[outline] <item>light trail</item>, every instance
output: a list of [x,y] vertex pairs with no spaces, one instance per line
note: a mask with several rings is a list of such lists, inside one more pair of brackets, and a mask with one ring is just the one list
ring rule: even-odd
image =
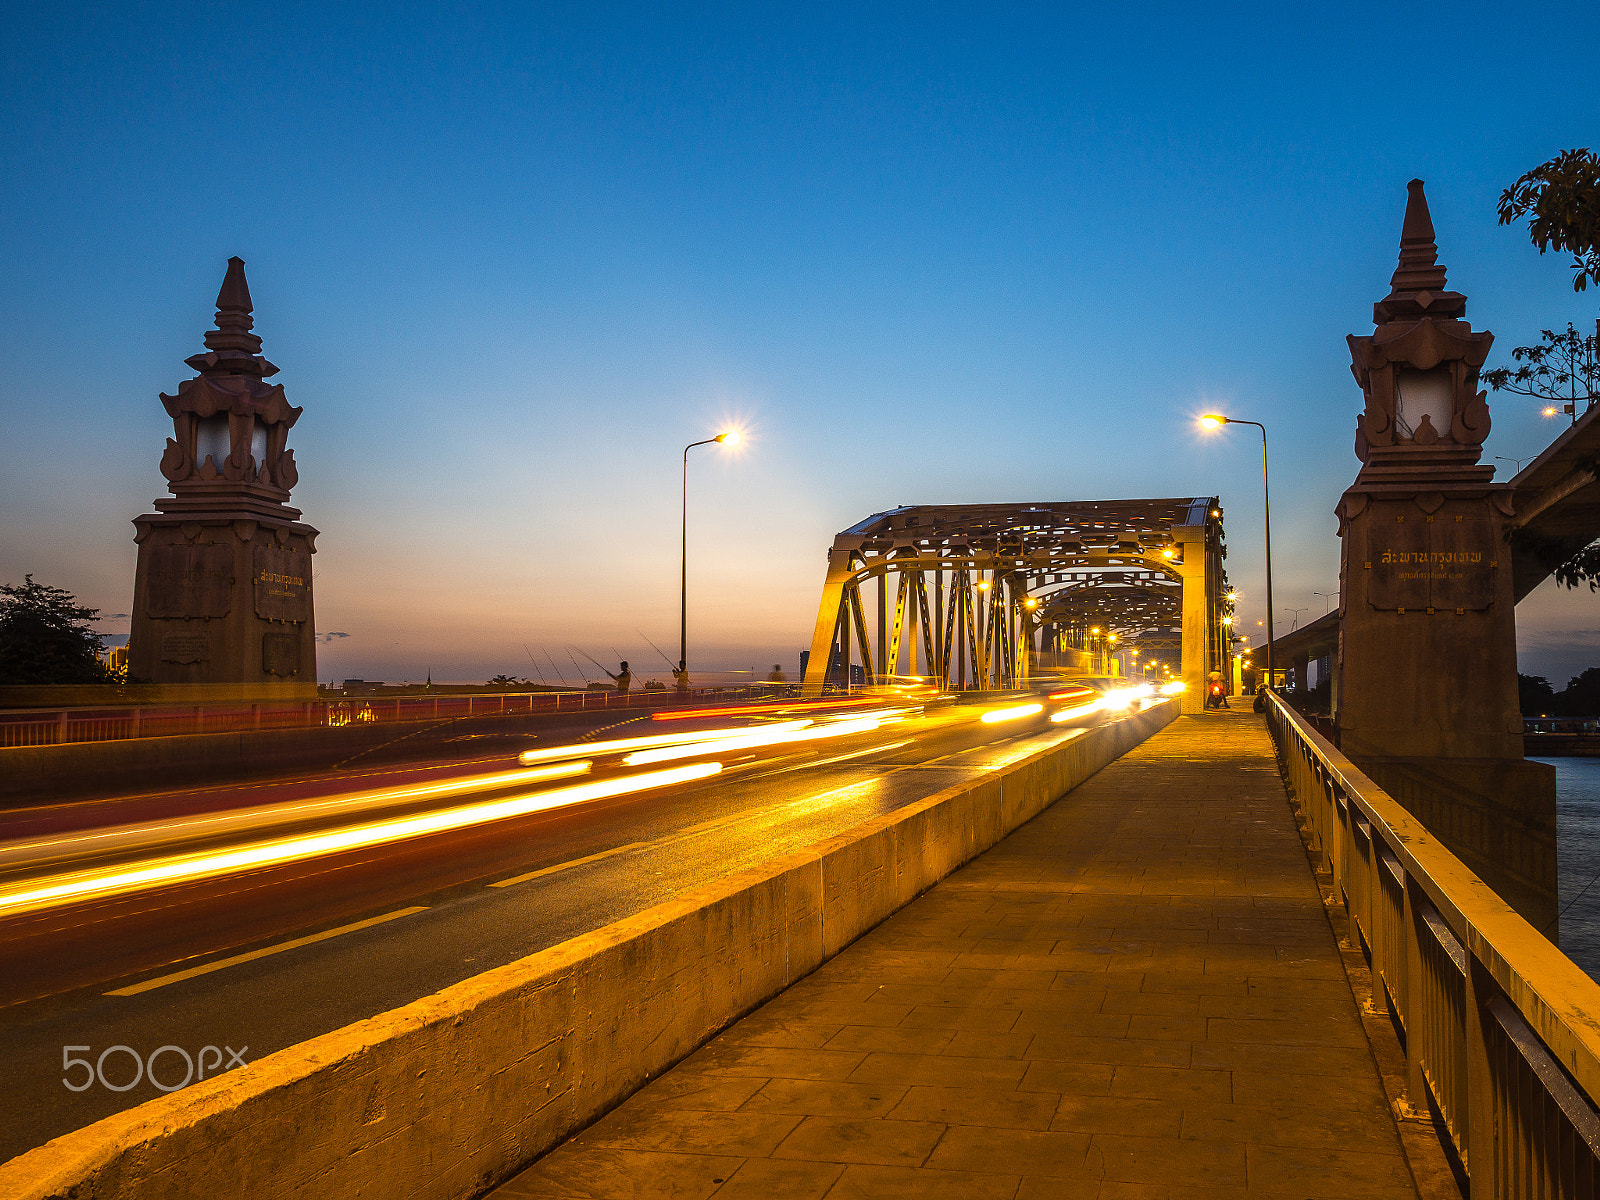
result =
[[[710,742],[740,735],[748,731],[746,727],[723,727],[717,729],[644,736],[636,738],[577,744],[525,751],[519,757],[521,762],[526,764],[578,757],[589,757],[694,742]],[[800,729],[813,724],[809,720],[800,719],[762,727],[765,731],[778,731]]]
[[585,773],[589,767],[560,766],[468,776],[435,783],[407,785],[330,797],[321,797],[298,803],[263,806],[167,821],[115,826],[97,831],[70,831],[52,837],[0,843],[0,865],[23,864],[69,847],[75,853],[108,851],[122,845],[137,845],[180,832],[186,841],[231,832],[243,833],[264,824],[278,825],[327,813],[351,814],[356,810],[500,789]]
[[712,707],[687,710],[665,710],[653,712],[651,716],[652,721],[665,721],[709,717],[740,715],[758,715],[764,713],[808,712],[849,707],[859,707],[877,702],[873,699],[852,698],[843,700],[823,701],[770,702],[741,706]]
[[1043,705],[1039,703],[1024,703],[990,710],[982,714],[981,721],[990,724],[1025,718],[1043,712]]
[[[442,811],[364,824],[340,830],[270,840],[227,850],[171,856],[135,865],[72,874],[0,891],[0,916],[10,916],[188,882],[471,827],[548,810],[709,777],[721,771],[721,763],[701,763],[476,803]],[[586,771],[590,764],[571,764]]]
[[625,765],[640,765],[708,754],[718,754],[759,747],[800,743],[848,736],[854,734],[874,731],[880,727],[881,719],[875,716],[849,721],[842,721],[818,727],[780,730],[774,727],[739,732],[722,740],[639,750],[622,759]]

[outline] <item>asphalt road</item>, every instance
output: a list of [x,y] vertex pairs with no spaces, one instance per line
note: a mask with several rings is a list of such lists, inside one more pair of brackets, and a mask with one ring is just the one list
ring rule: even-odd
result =
[[[1034,720],[984,725],[975,707],[942,708],[837,740],[723,756],[723,771],[709,778],[169,887],[97,899],[0,921],[0,1068],[8,1085],[0,1102],[0,1161],[161,1093],[148,1076],[119,1092],[156,1050],[158,1079],[171,1086],[186,1077],[184,1051],[216,1072],[387,1010],[650,907],[683,891],[780,856],[1078,733]],[[586,737],[591,741],[661,732],[647,717],[613,729],[566,727],[494,741],[405,747],[364,760],[359,771],[267,781],[250,786],[135,796],[14,813],[6,832],[41,847],[116,825],[141,831],[94,852],[102,866],[187,837],[196,818],[221,811],[256,829],[269,812],[295,809],[288,833],[331,827],[318,797],[516,770],[516,750]],[[28,865],[0,855],[0,884],[26,875]],[[225,844],[239,834],[219,827],[196,844]],[[64,1069],[65,1056],[100,1064],[99,1078],[83,1065]],[[396,812],[430,811],[435,805],[412,801]]]

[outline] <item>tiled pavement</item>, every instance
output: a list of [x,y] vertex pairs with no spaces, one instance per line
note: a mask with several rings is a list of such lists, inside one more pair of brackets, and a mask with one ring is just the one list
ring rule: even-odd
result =
[[1116,763],[494,1193],[496,1197],[852,1198],[905,1196],[994,1200],[1251,1197],[1368,1199],[1417,1196],[1327,917],[1284,796],[1261,718],[1239,714],[1183,718]]

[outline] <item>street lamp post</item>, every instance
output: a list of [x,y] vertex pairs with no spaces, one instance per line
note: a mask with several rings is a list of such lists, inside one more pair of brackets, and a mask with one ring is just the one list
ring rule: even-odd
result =
[[1208,414],[1199,418],[1204,426],[1215,429],[1229,423],[1251,425],[1260,430],[1262,439],[1264,523],[1265,531],[1265,568],[1267,623],[1267,676],[1269,687],[1275,682],[1273,651],[1273,643],[1275,639],[1272,590],[1272,574],[1267,434],[1265,426],[1258,422],[1237,419],[1217,414]]
[[682,548],[680,590],[680,657],[678,665],[680,688],[687,679],[687,668],[686,664],[687,646],[687,458],[689,450],[697,446],[718,443],[734,444],[738,441],[738,431],[727,431],[712,438],[690,443],[683,450],[682,498]]

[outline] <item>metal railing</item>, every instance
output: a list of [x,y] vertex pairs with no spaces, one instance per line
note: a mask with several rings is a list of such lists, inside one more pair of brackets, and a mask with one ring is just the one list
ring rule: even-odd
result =
[[[322,698],[314,701],[203,705],[103,706],[46,710],[0,710],[0,748],[95,742],[139,738],[384,723],[420,722],[481,717],[547,714],[607,709],[656,709],[686,702],[676,691],[632,691],[591,691],[428,695],[396,697],[354,696],[347,699]],[[768,685],[751,687],[690,689],[686,701],[694,703],[794,695],[798,686]]]
[[1436,1113],[1472,1183],[1473,1198],[1592,1198],[1600,1194],[1600,986],[1540,934],[1394,800],[1274,694],[1266,711],[1294,799],[1370,960],[1376,1001],[1386,1002],[1402,1038],[1407,1060],[1407,1103],[1418,1114]]

